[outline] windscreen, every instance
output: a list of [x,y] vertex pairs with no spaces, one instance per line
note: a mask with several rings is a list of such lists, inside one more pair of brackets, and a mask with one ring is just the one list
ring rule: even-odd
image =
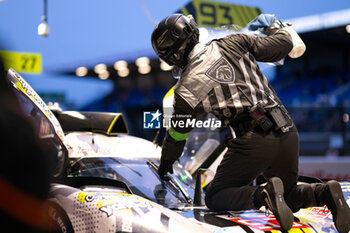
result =
[[[73,164],[69,173],[70,176],[88,176],[101,177],[123,181],[129,186],[133,193],[139,195],[164,206],[171,208],[178,208],[186,205],[186,201],[180,191],[172,186],[166,181],[161,181],[155,171],[147,163],[147,159],[125,159],[109,157],[110,158],[89,158],[77,159],[76,161],[72,161]],[[182,188],[188,192],[189,196],[193,197],[193,190],[189,187],[182,184]]]

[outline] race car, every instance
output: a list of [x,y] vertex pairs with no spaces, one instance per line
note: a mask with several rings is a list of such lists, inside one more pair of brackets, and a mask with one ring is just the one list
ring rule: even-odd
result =
[[[204,192],[201,191],[210,181],[210,174],[215,173],[215,167],[226,149],[222,141],[226,134],[230,132],[226,129],[210,129],[210,132],[191,132],[187,142],[183,157],[174,166],[174,175],[168,174],[168,181],[161,180],[157,173],[161,151],[159,146],[150,141],[129,135],[126,122],[122,113],[63,111],[55,105],[49,107],[22,77],[15,70],[9,69],[7,78],[20,102],[24,114],[33,125],[40,138],[51,141],[57,152],[57,166],[51,186],[49,215],[54,219],[62,232],[223,232],[279,232],[281,228],[271,212],[265,209],[256,210],[215,212],[208,209],[203,203]],[[295,214],[295,220],[291,232],[336,232],[329,209],[322,207],[316,207],[301,210]],[[348,204],[350,204],[350,182],[342,181],[341,185]],[[256,184],[263,184],[265,180],[257,179]],[[309,182],[305,179],[299,182]]]

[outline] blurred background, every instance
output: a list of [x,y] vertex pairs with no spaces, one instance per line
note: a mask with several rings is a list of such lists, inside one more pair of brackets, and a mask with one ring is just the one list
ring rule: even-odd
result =
[[[152,140],[156,134],[155,130],[143,129],[142,111],[162,109],[162,99],[167,92],[176,82],[171,73],[172,68],[160,62],[153,50],[150,41],[151,33],[157,23],[171,13],[180,12],[187,14],[193,14],[200,26],[208,28],[216,28],[226,24],[236,24],[242,27],[260,13],[274,14],[279,19],[291,23],[303,40],[307,48],[305,54],[297,59],[285,58],[284,65],[265,68],[263,70],[291,114],[300,132],[300,153],[305,159],[303,164],[307,164],[310,159],[312,165],[318,167],[335,162],[335,170],[341,166],[350,166],[350,126],[349,122],[350,106],[350,6],[349,0],[325,1],[311,0],[307,1],[297,0],[291,2],[272,0],[259,1],[235,0],[214,1],[196,0],[130,0],[126,1],[104,0],[59,0],[0,0],[0,54],[3,58],[6,68],[12,67],[20,73],[47,103],[58,102],[63,110],[122,112],[125,116],[129,127],[130,134]],[[350,179],[350,175],[346,173],[334,173],[333,178],[341,178]],[[312,175],[324,172],[316,169]]]

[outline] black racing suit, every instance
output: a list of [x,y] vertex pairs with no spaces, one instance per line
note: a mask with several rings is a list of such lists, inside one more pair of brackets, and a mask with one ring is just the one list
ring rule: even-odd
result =
[[[239,210],[260,208],[259,204],[254,201],[254,194],[258,187],[250,185],[255,178],[262,173],[267,179],[276,176],[281,178],[284,184],[287,202],[291,209],[295,211],[299,208],[316,204],[312,186],[310,185],[297,186],[299,139],[297,130],[293,125],[292,121],[270,84],[257,65],[257,61],[266,62],[276,62],[288,55],[293,45],[290,35],[282,28],[275,31],[266,37],[249,36],[244,34],[233,34],[221,39],[213,41],[207,45],[197,44],[191,52],[188,58],[188,63],[174,89],[175,95],[173,121],[179,120],[177,116],[188,116],[193,119],[202,112],[212,113],[226,125],[232,127],[237,136],[226,141],[228,150],[217,169],[215,177],[206,190],[206,205],[210,208],[216,210]],[[259,101],[267,108],[271,106],[282,106],[290,127],[289,132],[285,133],[273,129],[266,131],[254,123],[247,110]],[[167,132],[162,148],[161,167],[169,168],[181,155],[186,141],[186,137],[191,128],[183,128],[174,126]],[[307,204],[302,200],[308,200]]]

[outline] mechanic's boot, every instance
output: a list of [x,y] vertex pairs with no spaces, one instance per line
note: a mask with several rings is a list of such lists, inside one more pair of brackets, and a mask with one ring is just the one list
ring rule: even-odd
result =
[[340,184],[336,181],[332,180],[324,184],[317,184],[315,191],[315,196],[317,201],[319,205],[327,205],[328,209],[331,211],[333,218],[334,223],[339,233],[348,233],[350,230],[350,209],[344,197]]
[[255,193],[257,202],[271,210],[279,223],[282,229],[286,231],[290,230],[293,224],[294,217],[292,212],[286,203],[284,199],[284,190],[283,183],[280,178],[276,177],[272,177],[265,186],[258,189],[256,195]]

